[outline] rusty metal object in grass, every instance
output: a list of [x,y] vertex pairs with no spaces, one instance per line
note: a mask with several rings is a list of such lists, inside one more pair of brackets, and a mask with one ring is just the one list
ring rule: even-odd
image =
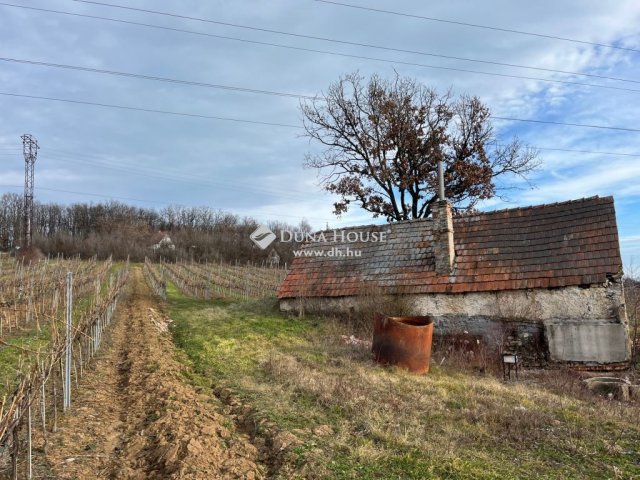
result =
[[375,318],[372,350],[375,360],[379,363],[385,365],[394,365],[418,374],[428,373],[431,354],[433,327],[433,318],[426,316],[396,317],[379,316]]

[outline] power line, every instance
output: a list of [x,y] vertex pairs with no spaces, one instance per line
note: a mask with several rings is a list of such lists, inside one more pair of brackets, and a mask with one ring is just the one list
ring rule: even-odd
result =
[[[605,152],[593,150],[579,150],[568,148],[559,148],[543,147],[539,147],[535,145],[531,145],[531,148],[538,150],[545,150],[558,152],[575,153],[580,153],[592,155],[605,155],[615,157],[631,157],[640,158],[640,154],[636,153],[614,152]],[[47,148],[47,151],[51,151],[60,152],[63,154],[73,155],[76,156],[75,152]],[[82,156],[87,156],[88,155],[98,159],[99,154],[86,154],[86,153]]]
[[[548,151],[553,151],[569,153],[584,154],[627,157],[636,158],[640,158],[640,154],[624,152],[599,151],[580,149],[556,148],[532,145],[528,145],[535,150]],[[79,155],[74,152],[56,149],[47,148],[47,152],[52,152],[68,156],[87,158],[103,159],[100,154],[87,154]],[[176,172],[164,171],[169,175],[174,176]],[[23,156],[21,154],[0,154],[1,155]],[[197,178],[194,175],[193,178]]]
[[456,25],[504,32],[537,37],[600,47],[615,49],[640,53],[640,50],[633,48],[587,41],[553,35],[504,28],[479,24],[470,23],[425,16],[405,13],[374,8],[338,2],[330,0],[314,0],[318,2],[351,8],[411,18]]
[[492,114],[491,118],[500,120],[544,124],[558,125],[585,128],[602,129],[619,131],[632,132],[640,132],[640,129],[636,129],[623,127],[606,126],[589,124],[584,124],[561,122],[546,120],[526,119],[522,119],[510,117],[493,116]]
[[243,190],[279,198],[284,198],[296,200],[307,200],[306,196],[302,191],[297,195],[289,189],[287,193],[280,191],[276,191],[252,186],[234,181],[216,181],[193,176],[183,175],[155,168],[152,170],[141,168],[128,166],[116,163],[106,163],[87,160],[85,156],[58,154],[48,155],[45,157],[55,160],[67,163],[71,163],[125,172],[131,174],[147,178],[152,178],[203,186],[214,186],[219,189],[232,190],[237,192],[239,188]]
[[[43,187],[35,187],[36,190],[52,191],[53,192],[91,196],[104,198],[115,199],[144,202],[151,203],[166,204],[168,202],[164,202],[152,200],[146,200],[137,198],[116,196],[112,195],[106,195],[94,193],[72,191],[68,190],[58,189]],[[15,185],[6,184],[2,184],[0,187],[3,188],[22,188],[21,186]]]
[[[288,194],[280,191],[266,189],[238,182],[221,181],[217,181],[209,179],[203,179],[202,176],[192,176],[177,172],[155,168],[151,170],[129,165],[125,165],[113,162],[105,164],[104,159],[99,156],[93,156],[85,154],[79,155],[73,152],[66,152],[62,150],[47,148],[45,157],[64,162],[69,162],[82,165],[86,165],[124,172],[149,178],[155,178],[186,183],[194,185],[211,186],[224,189],[235,190],[239,188],[261,194],[277,197],[298,200],[307,200],[306,192],[295,192],[291,190],[287,190]],[[15,156],[21,156],[17,154],[4,154],[0,153],[0,155]],[[62,157],[71,157],[71,159],[67,158]],[[84,160],[77,160],[80,158]]]
[[[66,64],[60,64],[47,62],[43,62],[7,57],[0,57],[0,61],[40,66],[73,70],[94,73],[118,76],[171,83],[213,88],[258,94],[313,100],[323,100],[322,98],[299,94],[256,89],[227,85],[211,84],[207,83],[175,79],[151,75],[92,68]],[[628,89],[624,89],[629,91],[640,92],[640,90]],[[520,122],[525,120],[516,120]]]
[[268,189],[236,181],[218,181],[210,179],[205,179],[201,176],[190,175],[179,172],[153,167],[153,170],[106,160],[100,154],[79,153],[52,148],[47,148],[45,156],[58,161],[67,162],[83,165],[89,165],[101,168],[116,170],[144,177],[182,182],[194,185],[210,186],[237,191],[239,187],[244,190],[276,197],[298,200],[308,200],[308,192],[296,191],[289,188],[285,194],[280,190]]
[[549,151],[554,151],[572,153],[591,154],[600,155],[617,156],[634,157],[639,158],[640,154],[636,154],[616,152],[609,152],[597,151],[583,150],[569,149],[561,148],[539,147],[534,147],[533,148],[538,150]]
[[[136,169],[139,171],[133,171],[127,168],[123,168],[119,164],[113,165],[105,165],[101,163],[93,162],[85,160],[71,160],[57,157],[56,155],[47,155],[46,157],[55,160],[83,165],[89,164],[101,168],[122,171],[132,174],[150,178],[158,178],[175,181],[186,181],[172,176],[164,177],[143,169]],[[38,189],[54,191],[64,193],[70,193],[82,195],[86,195],[124,200],[166,204],[166,202],[151,200],[145,200],[136,198],[112,196],[82,192],[78,192],[40,187],[35,187]],[[585,150],[578,150],[554,148],[536,147],[532,147],[541,150],[550,150],[566,152],[590,154],[599,154],[621,156],[640,157],[640,154],[634,154],[615,152],[601,152]],[[21,188],[19,185],[1,185],[4,187],[10,187]],[[302,197],[298,197],[286,196],[295,199],[302,199]],[[60,152],[64,151],[53,149],[46,149],[49,151],[53,150]],[[303,217],[309,218],[320,219],[317,217]],[[271,194],[271,192],[257,192],[262,193]],[[88,158],[87,155],[82,155],[83,158]],[[304,218],[298,217],[288,216],[295,218]],[[186,183],[196,183],[190,181]],[[210,182],[213,183],[221,183],[219,182]],[[174,174],[166,172],[170,175]],[[164,173],[160,171],[157,173]]]
[[[12,97],[24,98],[68,103],[118,109],[124,110],[180,116],[226,121],[274,126],[289,128],[302,129],[303,127],[296,125],[266,122],[234,118],[212,116],[182,112],[176,112],[119,105],[59,98],[0,92],[0,95]],[[525,119],[512,117],[492,116],[490,117],[497,120],[514,121],[541,124],[546,124],[584,128],[612,130],[636,133],[640,132],[640,129],[622,127],[560,122],[547,120]]]
[[[182,178],[171,173],[156,169],[152,170],[139,168],[133,170],[119,164],[106,164],[83,159],[74,159],[62,158],[57,155],[49,155],[45,157],[61,162],[109,170],[125,172],[129,175],[133,175],[145,178],[153,178],[173,182],[184,183],[193,185],[210,186],[214,186],[218,189],[229,190],[237,192],[239,189],[277,198],[299,201],[308,200],[308,196],[298,195],[291,195],[292,192],[287,193],[256,189],[255,187],[238,185],[235,181],[225,182],[217,182],[209,180],[204,180],[196,181],[189,178]],[[546,149],[542,148],[541,150],[552,150],[587,153],[604,153],[600,152],[579,151],[563,149]],[[640,155],[622,154],[612,154],[635,157],[640,157]]]
[[290,199],[299,201],[308,199],[305,192],[300,192],[297,196],[294,191],[288,190],[289,193],[260,188],[235,181],[218,181],[192,176],[155,168],[151,170],[128,165],[124,165],[117,163],[107,163],[95,161],[96,157],[92,160],[90,155],[79,155],[72,152],[67,152],[51,148],[47,148],[45,158],[51,159],[62,162],[84,165],[112,170],[119,171],[147,178],[153,178],[185,183],[193,185],[210,186],[214,186],[219,189],[224,189],[237,191],[239,187],[244,191],[249,191],[260,194],[274,197]]
[[183,112],[176,112],[164,110],[152,109],[102,103],[59,98],[19,94],[4,92],[0,92],[0,95],[12,97],[25,98],[66,103],[94,106],[105,108],[109,108],[150,113],[206,119],[263,125],[268,126],[272,126],[301,129],[303,127],[296,125],[259,121],[253,120],[241,119],[206,115]]
[[50,13],[86,18],[130,25],[170,31],[227,40],[299,51],[336,56],[346,58],[380,62],[396,65],[402,65],[441,70],[489,76],[537,81],[549,83],[608,89],[633,92],[637,92],[638,90],[614,86],[545,78],[467,69],[455,67],[448,67],[405,61],[395,60],[329,51],[261,41],[214,34],[151,24],[91,15],[18,5],[0,2],[0,6],[6,6]]
[[80,71],[94,73],[156,81],[193,86],[204,87],[259,94],[312,100],[316,99],[316,97],[299,94],[253,89],[241,87],[185,80],[135,73],[92,68],[66,64],[61,64],[20,59],[8,57],[0,57],[0,61],[23,64]]
[[410,50],[365,43],[342,40],[326,37],[302,34],[226,22],[178,14],[146,9],[138,8],[103,2],[87,0],[70,0],[75,2],[102,6],[165,16],[243,29],[294,37],[368,48],[440,58],[509,67],[581,76],[625,82],[634,83],[640,83],[640,81],[636,80],[612,77],[594,74],[568,71],[539,67],[485,60],[454,56],[420,51]]
[[[530,145],[531,148],[544,151],[554,151],[570,153],[589,154],[595,155],[618,156],[640,158],[640,154],[629,153],[625,152],[619,152],[599,151],[579,149],[557,148]],[[65,154],[77,156],[75,152],[47,148],[47,151],[53,151]],[[95,158],[101,158],[99,154],[88,154],[84,153],[83,157],[88,155]],[[9,155],[22,156],[21,154],[5,154]],[[12,150],[19,151],[16,149],[12,148]]]
[[[322,98],[293,93],[279,92],[226,85],[221,85],[174,79],[150,75],[91,68],[73,65],[42,62],[6,57],[0,57],[1,61],[33,65],[74,70],[86,72],[119,76],[148,80],[207,87],[258,94],[271,95],[313,100],[323,100]],[[547,123],[595,128],[604,128],[616,130],[622,130],[617,127],[604,127],[589,125],[571,124],[533,120],[518,119],[494,116],[495,119],[540,123]],[[249,120],[233,119],[228,120],[243,122],[254,122]],[[634,129],[621,129],[626,131],[636,131]],[[179,114],[174,112],[163,112],[166,113]],[[223,120],[222,116],[215,119]],[[276,124],[280,126],[286,126],[283,124]],[[0,153],[0,155],[10,155],[4,154]],[[142,111],[149,111],[145,109]]]

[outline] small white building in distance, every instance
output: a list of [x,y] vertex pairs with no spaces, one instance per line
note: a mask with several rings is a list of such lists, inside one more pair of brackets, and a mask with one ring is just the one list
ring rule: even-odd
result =
[[154,244],[150,247],[155,251],[168,250],[175,250],[175,245],[172,241],[168,234],[165,232],[160,231],[154,236],[153,240]]

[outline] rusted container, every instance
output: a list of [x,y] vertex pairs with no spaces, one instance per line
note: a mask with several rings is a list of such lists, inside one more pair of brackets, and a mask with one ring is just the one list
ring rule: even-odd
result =
[[402,317],[390,317],[380,316],[375,319],[372,350],[375,360],[379,363],[385,365],[395,365],[418,374],[428,373],[431,353],[433,329],[433,318],[426,316]]

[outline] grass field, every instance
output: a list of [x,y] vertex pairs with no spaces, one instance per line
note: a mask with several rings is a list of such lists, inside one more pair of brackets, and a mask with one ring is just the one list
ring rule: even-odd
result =
[[484,376],[458,369],[433,366],[430,375],[420,377],[373,365],[367,347],[343,344],[340,335],[353,333],[348,326],[338,322],[311,318],[286,318],[276,311],[274,302],[232,303],[224,301],[204,301],[187,298],[170,285],[167,295],[174,341],[185,354],[183,359],[191,368],[190,381],[204,387],[212,386],[225,402],[234,397],[235,411],[250,412],[236,417],[259,445],[271,445],[272,476],[284,478],[435,479],[509,479],[524,478],[551,479],[640,478],[640,406],[564,392],[556,377],[555,389],[530,377],[518,383],[505,383],[490,375]]

